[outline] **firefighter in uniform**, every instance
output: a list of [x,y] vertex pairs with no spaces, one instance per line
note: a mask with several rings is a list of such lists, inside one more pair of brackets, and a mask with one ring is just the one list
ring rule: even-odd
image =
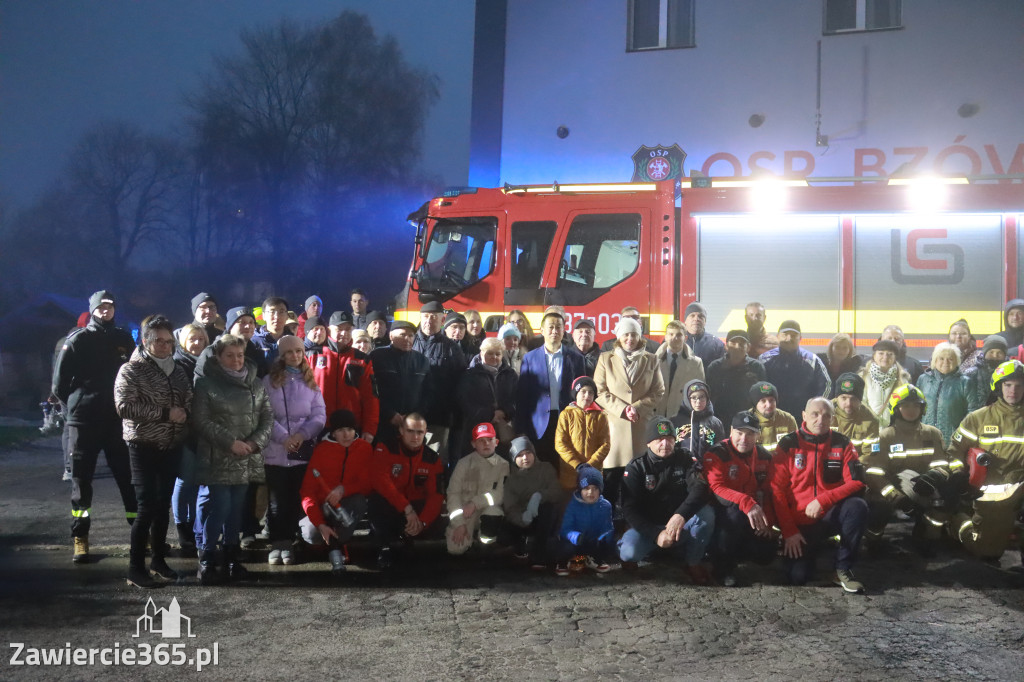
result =
[[958,516],[952,529],[969,552],[990,561],[997,561],[1005,550],[1019,517],[1024,494],[1024,364],[1015,359],[1000,365],[991,376],[992,403],[967,415],[953,435],[948,454],[950,459],[958,459],[970,467],[970,483],[979,489],[981,496],[974,501],[972,517],[965,513]]
[[878,451],[879,435],[879,423],[876,415],[862,403],[865,382],[858,374],[848,372],[840,375],[835,384],[836,396],[833,400],[834,411],[831,428],[848,437],[851,443],[863,460],[873,453]]
[[750,389],[749,396],[752,406],[750,411],[758,420],[760,428],[758,444],[762,446],[770,453],[774,452],[780,440],[786,435],[797,431],[797,424],[793,415],[777,407],[778,395],[778,390],[772,383],[765,381],[755,383]]
[[878,447],[864,458],[870,512],[867,533],[868,542],[877,544],[897,508],[916,517],[913,536],[919,550],[928,554],[929,541],[938,538],[944,525],[949,519],[966,487],[966,475],[961,460],[950,462],[946,458],[942,433],[936,427],[922,423],[921,419],[928,405],[923,392],[912,384],[906,384],[893,391],[887,403],[891,423],[880,432]]
[[732,419],[730,436],[706,451],[703,457],[703,468],[711,491],[716,497],[715,512],[717,539],[713,540],[715,548],[715,572],[725,587],[736,586],[735,568],[740,559],[747,558],[763,565],[769,564],[775,556],[778,542],[778,533],[771,528],[775,520],[771,484],[773,477],[772,455],[756,442],[760,429],[757,418],[748,412],[738,412]]
[[104,451],[107,463],[112,472],[121,496],[129,525],[137,516],[137,502],[131,480],[128,448],[123,438],[121,420],[115,408],[114,383],[120,367],[127,362],[136,345],[130,333],[114,325],[115,303],[112,293],[104,290],[93,293],[89,300],[91,319],[86,327],[70,335],[64,343],[54,369],[52,392],[68,409],[67,423],[71,461],[72,491],[71,497],[73,552],[73,563],[84,563],[89,561],[88,539],[93,491],[92,482],[100,450]]

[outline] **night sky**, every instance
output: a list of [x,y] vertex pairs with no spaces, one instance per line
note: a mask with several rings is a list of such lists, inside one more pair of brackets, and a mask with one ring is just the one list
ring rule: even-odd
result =
[[10,207],[24,207],[58,175],[67,153],[84,130],[99,120],[119,118],[136,122],[153,133],[168,133],[185,120],[184,96],[210,67],[213,54],[237,54],[239,29],[272,24],[284,16],[301,23],[331,19],[348,8],[368,15],[377,35],[392,34],[398,41],[406,60],[441,77],[441,96],[428,117],[421,169],[430,176],[439,176],[447,184],[465,184],[468,171],[470,98],[473,40],[474,0],[4,0],[0,5],[0,198]]

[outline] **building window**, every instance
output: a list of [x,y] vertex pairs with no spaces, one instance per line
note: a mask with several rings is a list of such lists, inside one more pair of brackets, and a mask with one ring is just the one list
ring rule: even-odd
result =
[[637,51],[674,48],[694,47],[694,8],[695,0],[628,0],[628,20],[627,51]]
[[902,28],[901,0],[824,0],[824,35],[831,35],[850,32],[895,29]]

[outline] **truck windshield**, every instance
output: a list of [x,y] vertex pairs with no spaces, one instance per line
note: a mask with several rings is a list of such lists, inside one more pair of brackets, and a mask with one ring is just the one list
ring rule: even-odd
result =
[[489,274],[493,269],[497,220],[493,217],[473,217],[436,220],[429,240],[424,246],[423,261],[416,275],[420,290],[446,294],[453,294],[463,290]]

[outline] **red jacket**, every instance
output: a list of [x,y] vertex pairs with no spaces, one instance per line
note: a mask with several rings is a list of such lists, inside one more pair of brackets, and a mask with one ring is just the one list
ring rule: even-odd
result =
[[[373,455],[370,445],[365,440],[358,438],[347,448],[332,440],[321,441],[316,447],[307,468],[300,491],[302,508],[315,527],[324,523],[321,506],[330,492],[339,485],[344,486],[344,497],[360,494],[367,495],[374,490],[373,479],[374,472],[371,461]],[[320,473],[319,479],[314,476],[314,470]]]
[[413,502],[424,501],[424,507],[418,518],[428,526],[438,518],[445,496],[444,465],[437,453],[424,446],[410,454],[399,442],[390,447],[380,443],[374,448],[372,465],[375,470],[375,479],[378,484],[378,491],[396,510],[401,511]]
[[374,389],[373,371],[372,364],[368,356],[351,346],[339,352],[333,342],[329,341],[323,348],[322,353],[309,358],[313,371],[315,380],[323,395],[328,419],[334,411],[342,409],[351,411],[356,416],[359,434],[366,432],[376,436],[379,417],[379,402]]
[[771,454],[758,444],[754,451],[745,455],[738,452],[729,439],[725,439],[704,453],[704,471],[712,492],[724,501],[737,505],[743,513],[749,513],[755,504],[760,506],[770,522],[774,523],[772,484],[774,469]]
[[824,513],[840,501],[864,489],[859,459],[849,439],[835,430],[821,436],[811,435],[802,424],[798,431],[786,435],[780,440],[773,456],[774,475],[772,483],[775,511],[784,539],[799,533],[799,527],[816,522],[803,512],[812,500],[817,499]]

